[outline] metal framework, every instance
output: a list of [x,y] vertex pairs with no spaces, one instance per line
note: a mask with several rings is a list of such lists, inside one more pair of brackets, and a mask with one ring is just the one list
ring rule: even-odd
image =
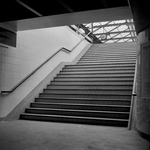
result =
[[110,43],[127,42],[135,42],[136,38],[136,33],[133,20],[131,19],[126,19],[128,20],[124,20],[108,21],[101,22],[87,23],[83,24],[90,32],[92,31],[94,37],[95,37],[101,41],[103,43]]

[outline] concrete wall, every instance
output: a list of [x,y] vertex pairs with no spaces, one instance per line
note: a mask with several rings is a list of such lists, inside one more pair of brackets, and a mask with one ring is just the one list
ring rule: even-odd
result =
[[[24,31],[17,32],[17,48],[10,47],[6,48],[4,47],[0,47],[0,91],[5,90],[9,90],[12,88],[37,67],[48,58],[58,50],[62,47],[64,47],[70,50],[83,38],[70,29],[69,27],[65,26],[66,27],[61,27],[44,29]],[[8,95],[0,95],[0,118],[4,117],[20,102],[21,102],[24,97],[41,81],[61,62],[71,62],[82,50],[84,48],[89,44],[87,41],[83,41],[74,51],[69,54],[64,52],[59,52],[55,58],[54,58],[37,72],[36,75],[32,76],[29,80],[22,85],[12,93]]]
[[137,119],[136,124],[136,128],[141,132],[149,136],[150,138],[150,40],[149,42],[150,34],[150,28],[148,28],[138,34],[138,56],[137,81],[137,98],[136,105],[137,103],[136,110],[136,117]]

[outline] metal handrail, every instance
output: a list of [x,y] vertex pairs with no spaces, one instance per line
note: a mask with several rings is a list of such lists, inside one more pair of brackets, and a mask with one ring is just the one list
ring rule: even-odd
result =
[[11,93],[16,89],[25,81],[30,77],[38,70],[44,65],[58,53],[61,51],[66,51],[64,52],[70,53],[71,51],[63,47],[61,48],[57,51],[45,61],[35,69],[28,75],[16,85],[10,90],[8,91],[1,91],[1,94],[10,94]]
[[133,88],[132,92],[131,103],[130,113],[129,120],[128,128],[130,131],[131,127],[132,118],[134,103],[134,99],[136,95],[137,97],[137,90],[136,86],[137,76],[137,58],[136,60],[135,70],[134,77]]

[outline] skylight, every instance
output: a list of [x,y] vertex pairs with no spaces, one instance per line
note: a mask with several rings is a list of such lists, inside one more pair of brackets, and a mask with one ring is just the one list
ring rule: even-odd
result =
[[103,43],[109,43],[126,42],[135,42],[136,38],[136,34],[133,20],[131,19],[126,19],[128,20],[124,20],[108,21],[101,22],[87,23],[83,24],[89,31],[93,33],[93,37],[94,36],[98,39]]

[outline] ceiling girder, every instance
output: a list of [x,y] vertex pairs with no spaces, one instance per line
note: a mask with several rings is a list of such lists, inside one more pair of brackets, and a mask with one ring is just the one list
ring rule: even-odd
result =
[[136,32],[135,30],[125,30],[123,31],[115,31],[103,33],[98,33],[94,34],[96,35],[109,34],[114,34],[119,33],[119,34],[123,33]]
[[35,14],[40,17],[44,16],[38,12],[26,4],[19,0],[15,0],[16,2],[24,7]]
[[111,40],[115,39],[114,40],[127,39],[136,39],[138,37],[122,37],[118,38],[114,38],[104,39],[105,40],[101,39],[101,41],[106,41],[107,39],[107,41]]
[[[124,23],[119,23],[110,24],[105,25],[107,24],[101,25],[97,25],[92,27],[95,28],[97,28],[102,27],[100,28],[104,27],[107,27],[121,25],[119,26],[124,25],[130,26],[128,25],[134,25],[134,23],[132,22],[125,23],[127,22]],[[110,23],[112,21],[108,22]]]

